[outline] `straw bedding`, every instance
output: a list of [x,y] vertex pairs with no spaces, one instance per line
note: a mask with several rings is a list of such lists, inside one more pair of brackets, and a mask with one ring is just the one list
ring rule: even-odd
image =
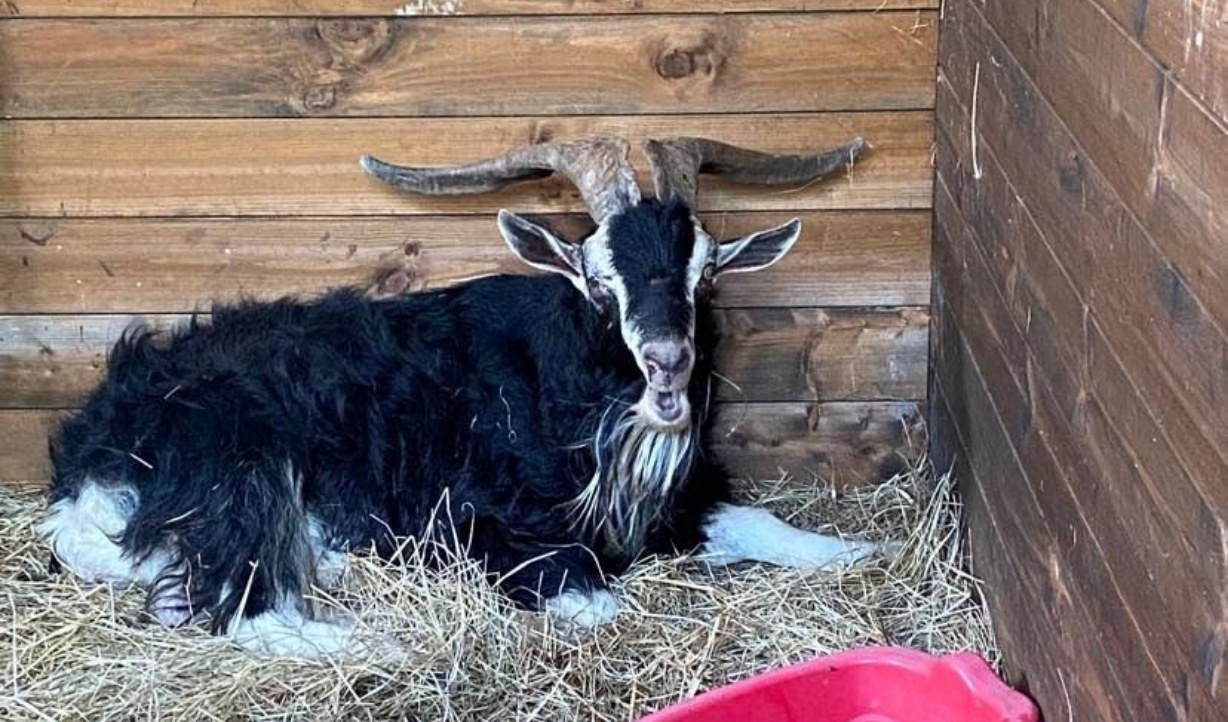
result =
[[837,571],[795,571],[748,565],[719,570],[689,559],[647,560],[615,584],[622,611],[616,625],[576,639],[546,624],[542,616],[513,611],[483,580],[475,565],[461,560],[437,572],[356,558],[341,591],[318,592],[326,601],[358,612],[363,628],[392,634],[411,650],[409,657],[395,662],[316,663],[249,658],[198,629],[164,630],[143,613],[141,591],[80,584],[66,574],[48,574],[48,554],[31,536],[42,509],[39,496],[0,490],[0,719],[118,719],[489,720],[628,720],[704,690],[818,654],[869,644],[898,644],[930,651],[976,650],[996,665],[997,654],[977,582],[966,573],[959,505],[950,478],[933,478],[925,463],[879,486],[838,493],[829,487],[783,480],[750,484],[742,493],[806,528],[906,542],[895,560],[876,559]]

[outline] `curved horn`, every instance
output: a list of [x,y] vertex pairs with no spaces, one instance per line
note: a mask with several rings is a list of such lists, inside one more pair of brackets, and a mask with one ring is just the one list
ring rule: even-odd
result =
[[365,154],[360,161],[363,168],[381,181],[414,193],[430,195],[474,194],[492,191],[513,182],[544,177],[557,172],[567,177],[579,190],[594,220],[599,223],[641,200],[634,170],[628,160],[628,142],[618,137],[600,137],[587,140],[547,142],[515,148],[502,155],[463,165],[427,168],[392,165]]
[[806,183],[852,163],[868,146],[860,136],[835,149],[820,154],[776,155],[741,148],[717,141],[694,137],[663,138],[644,141],[643,148],[651,167],[657,198],[674,196],[696,210],[697,192],[697,177],[699,173],[723,174],[738,182],[753,184],[770,185]]

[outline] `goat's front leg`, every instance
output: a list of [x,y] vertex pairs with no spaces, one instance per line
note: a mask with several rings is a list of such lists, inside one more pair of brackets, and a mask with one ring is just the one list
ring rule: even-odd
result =
[[701,528],[704,538],[699,550],[702,558],[712,564],[727,565],[745,561],[758,561],[785,567],[820,568],[844,562],[851,562],[865,557],[876,551],[878,547],[874,542],[845,540],[799,529],[788,524],[765,509],[721,503],[717,505],[705,518]]
[[524,607],[544,611],[560,623],[576,629],[587,629],[611,622],[615,619],[618,609],[616,600],[606,583],[596,557],[589,549],[577,543],[514,545],[506,543],[504,534],[479,534],[472,541],[470,553],[484,559],[488,573],[512,600]]

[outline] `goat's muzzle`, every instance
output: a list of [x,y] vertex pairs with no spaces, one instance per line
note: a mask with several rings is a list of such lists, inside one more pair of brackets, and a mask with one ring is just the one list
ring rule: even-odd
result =
[[686,392],[693,366],[694,354],[688,341],[677,339],[648,341],[641,347],[639,355],[647,386],[640,402],[640,410],[648,419],[651,424],[662,430],[668,431],[684,429],[690,423],[690,403]]

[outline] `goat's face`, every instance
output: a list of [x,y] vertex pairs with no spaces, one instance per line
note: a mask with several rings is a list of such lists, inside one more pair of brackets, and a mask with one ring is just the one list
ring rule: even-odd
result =
[[637,409],[643,418],[662,431],[681,431],[691,423],[691,407],[687,392],[695,357],[695,327],[696,307],[709,301],[717,278],[725,273],[757,270],[771,265],[788,251],[801,231],[797,219],[782,226],[721,244],[708,234],[685,204],[644,201],[613,216],[580,244],[566,243],[547,229],[504,210],[498,219],[501,231],[516,254],[532,266],[566,275],[595,308],[618,326],[624,343],[633,355],[646,383]]

